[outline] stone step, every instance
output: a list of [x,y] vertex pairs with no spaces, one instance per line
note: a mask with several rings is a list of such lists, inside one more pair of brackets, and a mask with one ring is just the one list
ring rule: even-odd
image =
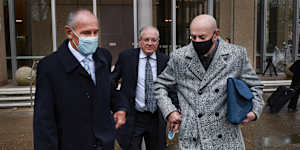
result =
[[23,95],[27,94],[31,94],[30,93],[34,94],[35,92],[35,87],[32,88],[32,92],[30,92],[30,88],[29,87],[25,87],[23,88],[0,88],[0,95],[18,95],[25,94]]
[[0,108],[5,108],[20,107],[29,107],[34,105],[34,103],[32,102],[20,102],[16,103],[8,102],[6,103],[0,103]]
[[274,80],[270,81],[262,81],[262,83],[264,86],[263,92],[268,93],[270,93],[276,91],[276,89],[280,86],[285,86],[289,87],[291,84],[291,80]]
[[262,85],[263,83],[266,89],[268,87],[279,86],[287,86],[291,85],[291,80],[274,80],[270,81],[262,81]]
[[[26,86],[27,87],[8,88],[0,88],[0,108],[4,108],[19,107],[28,107],[33,106],[34,101],[35,87],[31,87],[33,88],[31,90],[30,87]],[[34,100],[31,100],[30,96],[32,93],[32,99]]]
[[[10,96],[8,97],[0,97],[0,102],[7,101],[5,102],[12,101],[31,101],[31,100],[30,96]],[[34,96],[33,95],[32,100],[34,100]]]

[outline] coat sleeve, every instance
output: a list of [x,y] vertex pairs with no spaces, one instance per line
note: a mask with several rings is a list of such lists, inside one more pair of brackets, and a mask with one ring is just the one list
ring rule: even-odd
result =
[[[180,109],[179,103],[178,100],[177,92],[177,88],[176,83],[175,85],[168,87],[168,97],[170,97],[172,101],[172,104],[175,105],[176,108],[179,109]],[[162,54],[161,55],[163,56],[164,62],[163,62],[165,66],[164,67],[163,69],[165,69],[168,63],[169,59],[170,59],[168,55]]]
[[112,79],[112,91],[113,95],[112,100],[112,111],[114,112],[118,111],[123,110],[127,112],[128,112],[129,108],[129,104],[128,100],[125,99],[123,95],[122,97],[121,91],[117,89],[119,81],[121,78],[122,69],[121,66],[121,55],[115,65],[113,72],[111,73]]
[[55,101],[53,93],[53,88],[51,85],[49,78],[49,74],[47,74],[47,69],[48,69],[44,61],[42,60],[41,60],[37,67],[36,90],[35,98],[34,113],[33,125],[34,139],[34,150],[59,150],[58,145],[57,128],[55,112]]
[[299,73],[300,65],[300,60],[298,60],[288,69],[295,74],[296,74],[297,70]]
[[[177,93],[177,88],[176,83],[175,85],[168,87],[168,97],[170,97],[172,101],[172,104],[176,106],[175,107],[179,110],[180,109]],[[165,67],[166,67],[169,60],[169,56],[165,55],[164,54],[166,62],[164,63],[166,63]]]
[[168,97],[170,97],[172,101],[172,104],[176,106],[175,107],[178,109],[181,109],[179,105],[179,103],[177,93],[177,86],[175,85],[170,87],[169,86],[168,93]]
[[157,98],[157,103],[164,117],[167,120],[168,115],[173,112],[177,110],[171,99],[168,95],[168,89],[173,88],[171,87],[176,87],[175,73],[174,68],[174,59],[172,54],[171,57],[166,67],[162,73],[158,76],[154,84],[154,93],[156,100]]
[[251,64],[248,58],[246,49],[244,47],[242,50],[242,63],[243,63],[241,68],[240,79],[246,82],[254,96],[253,101],[253,107],[252,112],[254,112],[255,113],[257,118],[259,118],[263,110],[264,105],[263,94],[263,89],[264,87],[260,80],[253,69]]
[[122,70],[121,66],[122,62],[121,64],[122,59],[120,54],[118,61],[117,59],[117,62],[114,66],[114,70],[112,72],[112,82],[114,86],[114,88],[117,88],[120,80],[121,78]]

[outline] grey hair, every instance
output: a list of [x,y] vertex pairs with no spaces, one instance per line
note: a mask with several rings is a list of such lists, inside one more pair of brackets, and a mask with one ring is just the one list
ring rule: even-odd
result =
[[157,33],[157,38],[159,38],[159,31],[156,27],[149,25],[150,26],[145,26],[140,29],[138,34],[138,38],[141,39],[142,39],[142,32],[147,29],[151,29],[150,28],[155,30]]
[[91,12],[89,13],[93,14],[90,10],[81,8],[77,9],[76,9],[72,11],[68,14],[66,25],[74,29],[76,25],[74,21],[75,21],[75,19],[79,12],[84,11]]

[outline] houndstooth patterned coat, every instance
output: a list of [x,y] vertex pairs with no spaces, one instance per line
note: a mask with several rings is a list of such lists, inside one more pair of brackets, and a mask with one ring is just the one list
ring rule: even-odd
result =
[[172,112],[177,110],[167,95],[166,87],[177,84],[178,92],[178,98],[180,106],[182,110],[182,121],[179,133],[179,150],[244,150],[245,148],[240,126],[231,124],[226,118],[226,90],[227,78],[232,77],[238,78],[246,82],[254,95],[253,101],[254,105],[252,110],[257,116],[258,119],[261,114],[263,109],[264,103],[262,96],[262,92],[263,86],[252,68],[247,56],[247,50],[243,47],[227,43],[219,37],[219,44],[215,55],[207,71],[203,67],[193,47],[192,43],[182,48],[176,50],[172,53],[167,66],[164,71],[160,74],[155,83],[155,95],[158,101],[158,105],[165,118]]

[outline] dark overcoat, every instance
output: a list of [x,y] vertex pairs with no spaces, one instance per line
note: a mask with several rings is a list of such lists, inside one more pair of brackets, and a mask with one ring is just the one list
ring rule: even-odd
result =
[[293,72],[292,86],[291,84],[292,87],[300,86],[300,60],[298,60],[290,67],[290,71]]
[[[136,91],[138,76],[138,70],[139,58],[140,48],[136,48],[132,49],[128,49],[121,52],[118,59],[113,72],[113,79],[116,84],[121,78],[121,88],[120,90],[122,98],[129,103],[129,109],[127,117],[127,121],[125,125],[121,127],[118,131],[117,138],[119,143],[122,147],[126,149],[128,148],[133,135],[135,119],[136,110],[135,109],[135,103]],[[153,132],[157,132],[158,144],[161,149],[165,149],[166,139],[166,123],[159,109],[158,116],[159,120],[155,130]],[[157,76],[163,71],[166,66],[169,59],[167,55],[157,52],[156,51],[157,69]],[[179,106],[176,91],[175,85],[172,89],[169,89],[169,95],[174,103],[174,105]]]
[[34,109],[34,150],[95,150],[96,144],[101,145],[104,150],[112,150],[113,148],[116,131],[112,113],[121,109],[126,110],[127,106],[118,99],[113,98],[118,94],[112,93],[111,74],[110,70],[111,66],[111,54],[105,49],[99,47],[93,55],[95,66],[96,86],[93,82],[90,76],[81,65],[77,59],[73,56],[68,47],[68,39],[57,49],[59,50],[40,60],[37,69],[36,94]]

